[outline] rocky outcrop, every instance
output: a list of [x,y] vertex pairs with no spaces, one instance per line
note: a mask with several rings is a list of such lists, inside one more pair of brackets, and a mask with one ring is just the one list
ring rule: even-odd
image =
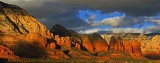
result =
[[64,27],[58,24],[56,25],[54,25],[51,30],[51,34],[52,33],[55,35],[60,35],[58,36],[63,37],[68,36],[73,38],[75,42],[77,42],[81,43],[81,38],[80,40],[81,36],[79,33],[78,33],[74,31],[70,30],[68,30]]
[[103,51],[107,52],[108,50],[108,45],[106,41],[99,35],[96,33],[92,33],[94,34],[89,35],[89,37],[93,45],[94,51],[97,52]]
[[160,40],[160,35],[157,35],[153,37],[151,41],[154,42],[152,44],[152,48],[156,49],[154,50],[157,51],[155,50],[160,51],[160,42],[159,38]]
[[[11,43],[16,42],[21,40],[25,40],[30,43],[30,44],[35,46],[38,47],[46,47],[47,40],[45,39],[51,39],[53,36],[53,34],[49,32],[49,30],[42,24],[40,22],[27,12],[21,8],[15,5],[8,4],[6,3],[0,2],[0,28],[1,36],[0,36],[2,41],[4,42]],[[2,40],[6,38],[6,37],[9,39],[4,40]],[[9,46],[8,44],[5,45]],[[41,45],[38,45],[39,44]]]
[[[64,26],[58,25],[54,25],[52,29],[51,30],[52,33],[55,34],[55,39],[58,45],[61,46],[68,43],[69,48],[71,48],[71,45],[74,45],[72,46],[79,48],[77,49],[86,50],[90,52],[93,53],[101,51],[106,51],[107,53],[108,49],[108,45],[104,39],[99,35],[95,33],[90,35],[84,35],[78,34],[78,33],[71,30],[68,30],[63,27]],[[66,42],[67,41],[69,42]]]
[[92,43],[91,40],[90,40],[88,35],[82,35],[81,40],[82,38],[82,44],[84,48],[86,48],[89,52],[94,53],[94,48]]
[[3,34],[16,35],[21,35],[19,34],[26,35],[29,33],[39,33],[43,36],[49,36],[52,34],[48,31],[50,30],[47,30],[45,26],[38,21],[31,15],[21,8],[15,5],[5,4],[7,3],[0,2],[0,11],[1,9],[0,14],[0,19],[1,17],[0,22],[0,28],[1,26],[0,30]]
[[28,34],[27,34],[26,38],[27,42],[33,46],[41,48],[45,48],[47,43],[47,40],[43,37],[39,35],[41,34],[30,33]]
[[17,60],[19,59],[19,57],[15,55],[13,54],[15,53],[8,48],[2,45],[0,45],[0,58],[8,59]]
[[144,58],[142,56],[141,47],[141,43],[137,41],[129,42],[130,41],[125,41],[124,44],[124,50],[130,54],[133,58]]
[[69,49],[71,48],[71,43],[72,43],[70,39],[70,37],[59,37],[59,35],[57,35],[55,36],[56,44],[59,46],[64,46],[64,48]]
[[111,49],[115,47],[116,43],[117,42],[115,37],[112,36],[110,39],[109,44],[109,48]]
[[58,24],[56,25],[54,25],[51,30],[52,31],[49,31],[55,35],[59,35],[61,37],[70,36],[70,34],[66,28]]
[[146,43],[145,42],[146,48],[144,51],[143,55],[150,59],[160,59],[160,42],[159,38],[160,40],[160,35],[155,35],[151,40],[150,42]]
[[[8,55],[11,54],[15,54],[10,52],[9,53],[8,49],[13,49],[14,46],[18,44],[17,43],[22,41],[27,42],[31,45],[37,48],[37,49],[39,48],[46,49],[50,48],[48,49],[55,49],[56,47],[56,46],[53,41],[53,34],[49,32],[49,30],[42,24],[36,19],[26,11],[19,7],[18,6],[5,3],[4,3],[0,1],[0,19],[1,17],[0,22],[0,42],[2,42],[8,47],[10,48],[6,49],[6,48],[1,51],[7,50],[6,52],[1,54],[2,55],[7,53],[8,51]],[[19,46],[19,48],[23,47],[24,46]],[[51,40],[52,38],[52,41],[47,41],[50,40]],[[26,52],[29,53],[31,52]]]
[[123,39],[121,40],[127,40],[131,42],[136,41],[137,41],[141,42],[141,46],[142,54],[145,54],[145,51],[150,50],[151,50],[149,45],[152,44],[151,40],[149,40],[151,39],[146,36],[142,34],[138,33],[114,33],[112,34],[107,34],[101,35],[103,38],[107,40],[111,38],[110,37],[114,36],[115,37],[119,37]]
[[[112,35],[109,37],[107,37],[107,39],[110,38],[109,47],[109,49],[113,49],[116,53],[116,50],[118,53],[118,51],[130,53],[128,54],[133,58],[144,58],[142,57],[141,46],[141,42],[137,41],[130,41],[126,39],[122,39],[124,38],[119,35],[118,36],[114,35],[116,36]],[[104,36],[103,34],[103,38],[105,39],[106,35]]]
[[159,47],[160,49],[159,38],[160,36],[155,34],[156,33],[150,34],[145,34],[147,35],[140,34],[136,33],[138,34],[130,33],[116,33],[118,34],[115,33],[113,34],[108,34],[102,35],[103,38],[107,40],[111,37],[110,36],[120,37],[124,40],[129,40],[130,42],[137,41],[141,43],[141,48],[142,54],[143,56],[147,56],[151,58],[150,56],[154,57],[153,56],[155,53],[155,55],[160,57],[160,56],[156,54],[160,52],[160,51]]
[[124,51],[123,42],[123,41],[120,37],[116,39],[117,38],[113,37],[110,39],[110,43],[109,47],[110,49],[114,49],[115,51],[119,50],[120,51]]
[[48,44],[47,49],[55,50],[56,49],[56,45],[53,41],[52,43]]

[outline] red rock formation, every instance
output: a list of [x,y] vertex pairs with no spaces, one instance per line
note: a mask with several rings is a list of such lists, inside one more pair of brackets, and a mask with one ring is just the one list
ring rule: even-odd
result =
[[13,54],[15,53],[8,48],[2,45],[0,45],[0,58],[8,59],[17,60],[19,59],[19,57],[15,55]]
[[32,33],[28,33],[30,34],[27,34],[26,38],[25,38],[30,45],[41,48],[45,48],[47,44],[47,42],[46,38],[41,36],[41,35],[37,33],[38,34]]
[[68,48],[71,48],[71,42],[70,37],[66,36],[68,37],[59,37],[59,35],[55,35],[56,44],[60,46],[64,45]]
[[49,44],[47,48],[50,49],[55,50],[56,48],[56,44],[53,42]]
[[0,20],[1,23],[4,22],[3,24],[0,24],[0,28],[1,26],[0,31],[5,35],[27,35],[29,33],[38,33],[43,36],[48,37],[52,36],[52,35],[47,28],[31,15],[26,11],[19,7],[15,5],[11,5],[6,3],[0,2],[0,7],[1,5],[0,10],[1,10],[0,13],[1,13],[0,16],[1,19]]
[[108,50],[108,45],[106,41],[98,34],[96,33],[92,33],[94,34],[89,35],[89,39],[90,39],[94,49],[94,52],[100,52],[104,51],[107,52]]
[[118,51],[116,52],[121,51],[122,52],[127,51],[125,52],[129,53],[130,56],[134,58],[142,58],[141,46],[141,42],[135,41],[126,41],[128,40],[123,41],[123,39],[121,37],[117,36],[112,36],[109,43],[109,49],[114,49],[115,52]]
[[[160,39],[160,35],[155,35],[151,40],[150,42],[147,42],[145,44],[147,46],[145,51],[143,51],[143,55],[146,55],[147,54],[150,55],[151,51],[152,53],[155,53],[155,54],[158,53],[160,51],[160,40],[159,40]],[[148,54],[149,53],[149,54]]]
[[0,36],[0,42],[1,40],[4,44],[5,43],[6,46],[10,48],[11,47],[15,45],[16,43],[17,42],[23,40],[25,40],[25,36],[23,35],[18,36],[12,35],[7,35],[3,36]]
[[133,52],[132,45],[132,43],[128,41],[125,41],[124,44],[124,48],[126,52],[130,54],[131,57],[136,58],[136,57]]
[[110,49],[114,49],[115,51],[119,50],[120,51],[124,51],[123,42],[123,41],[120,37],[116,39],[116,38],[112,36],[110,41],[109,44],[110,42],[109,47]]
[[117,40],[117,42],[118,46],[117,44],[118,50],[123,51],[124,51],[123,42],[123,41],[124,40],[121,39]]
[[66,36],[68,37],[64,37],[66,38],[64,39],[66,44],[66,47],[71,48],[71,41],[69,36]]
[[106,41],[102,40],[99,39],[99,40],[92,41],[94,49],[95,49],[95,52],[106,51],[107,53],[108,49],[108,45]]
[[85,47],[89,52],[94,53],[94,51],[93,46],[91,41],[88,37],[87,35],[83,35],[81,39],[82,39],[82,43],[83,47]]
[[79,49],[80,51],[81,49],[80,44],[76,43],[75,47]]
[[133,41],[132,44],[133,49],[133,53],[134,53],[136,57],[141,58],[142,57],[141,46],[141,42],[135,41]]
[[125,51],[129,53],[131,56],[131,57],[136,58],[142,58],[141,45],[141,43],[137,41],[129,42],[130,41],[125,41],[124,43],[124,47]]
[[111,49],[115,47],[116,42],[116,38],[112,36],[109,43],[109,48]]

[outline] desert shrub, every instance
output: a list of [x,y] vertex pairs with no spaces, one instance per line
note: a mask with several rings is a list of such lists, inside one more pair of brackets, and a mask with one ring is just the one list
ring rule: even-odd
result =
[[37,48],[32,46],[28,43],[25,41],[20,41],[16,43],[11,49],[14,51],[15,55],[20,56],[18,57],[32,58],[40,58],[45,57],[46,53],[45,49]]

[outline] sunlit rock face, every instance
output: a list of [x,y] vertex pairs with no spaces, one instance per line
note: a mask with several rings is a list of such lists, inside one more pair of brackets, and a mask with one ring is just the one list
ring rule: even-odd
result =
[[0,27],[1,27],[0,29],[1,33],[9,35],[27,35],[29,33],[39,33],[44,36],[48,36],[52,34],[49,33],[49,29],[48,31],[45,26],[38,21],[31,15],[21,8],[15,5],[8,4],[1,2],[0,3],[0,19],[1,17],[0,22]]
[[[0,55],[2,56],[3,54],[6,55],[7,55],[7,53],[11,59],[14,58],[9,55],[15,54],[9,51],[11,50],[8,49],[13,49],[14,46],[19,44],[16,43],[21,42],[21,43],[26,42],[30,44],[30,45],[38,49],[38,48],[47,49],[55,49],[56,47],[56,45],[54,43],[53,34],[49,32],[49,30],[42,24],[36,19],[31,15],[23,9],[15,5],[4,3],[0,1],[0,42],[4,43],[5,47],[6,48],[2,47],[1,50],[2,51]],[[7,58],[7,56],[5,57],[1,57],[3,58]],[[24,47],[22,46],[20,46],[20,47]],[[28,53],[30,53],[29,51]],[[25,44],[24,46],[25,47]]]
[[107,53],[108,49],[108,45],[106,41],[99,35],[96,33],[92,33],[94,34],[89,35],[89,37],[93,45],[94,49],[95,52],[106,51]]
[[[107,52],[108,50],[108,45],[106,41],[99,35],[95,33],[90,35],[88,35],[82,34],[84,35],[78,34],[78,33],[71,30],[64,29],[66,28],[60,25],[54,25],[52,29],[51,28],[51,32],[56,36],[54,36],[55,42],[56,45],[58,50],[63,51],[63,52],[71,57],[80,57],[88,59],[94,58],[100,60],[109,60],[109,57],[103,56],[105,57],[96,56],[92,54],[96,54],[98,52]],[[62,56],[64,56],[63,54]]]
[[123,34],[113,34],[109,35],[105,34],[106,35],[101,35],[104,39],[108,41],[109,45],[109,49],[114,49],[116,51],[120,51],[129,53],[130,56],[134,58],[144,58],[142,57],[141,46],[141,42],[137,41],[133,41],[126,39],[125,40],[123,36],[125,35]]
[[123,41],[120,37],[116,39],[116,38],[112,36],[110,39],[110,43],[109,41],[110,45],[109,43],[109,49],[119,50],[120,51],[124,51],[123,42]]
[[[6,43],[11,43],[16,42],[20,40],[25,40],[29,42],[29,43],[33,45],[34,44],[30,42],[36,42],[41,44],[41,46],[36,46],[39,47],[45,47],[47,41],[46,37],[47,38],[51,39],[53,36],[54,35],[50,33],[48,29],[46,29],[46,27],[38,21],[33,16],[28,13],[23,9],[15,5],[8,4],[6,3],[0,2],[0,19],[1,17],[0,22],[0,38],[1,36],[0,40],[1,40]],[[9,38],[5,40],[4,40],[5,38]],[[5,45],[9,46],[8,44]]]
[[14,54],[14,52],[7,47],[1,44],[0,45],[0,58],[8,59],[17,60],[20,58]]
[[128,41],[124,41],[124,51],[126,51],[134,58],[142,58],[141,45],[141,43],[137,41],[130,42]]
[[90,35],[84,35],[78,34],[78,33],[71,30],[64,29],[66,28],[60,25],[54,25],[51,30],[51,31],[55,36],[56,43],[60,46],[65,45],[68,43],[68,47],[71,48],[71,44],[72,45],[77,48],[83,50],[87,50],[89,52],[93,53],[101,51],[106,51],[107,53],[108,49],[108,45],[104,39],[99,35],[95,33]]
[[[128,42],[132,42],[136,41],[141,42],[139,43],[135,43],[135,45],[131,45],[134,46],[140,47],[137,45],[136,44],[140,44],[141,43],[141,46],[142,55],[147,56],[150,58],[156,59],[154,58],[160,57],[159,54],[160,50],[159,47],[160,49],[159,38],[160,36],[158,35],[153,35],[153,37],[149,37],[151,36],[147,37],[146,35],[141,34],[127,33],[116,33],[118,34],[115,33],[113,34],[107,34],[101,35],[104,39],[108,41],[112,41],[113,43],[111,45],[114,43],[115,43],[116,39],[115,41],[114,38],[110,38],[114,36],[115,37],[120,37],[124,40],[128,40]],[[137,48],[135,50],[137,51],[141,48]],[[138,54],[136,53],[137,56],[140,56],[141,54]],[[124,41],[123,43],[125,44]]]
[[155,51],[159,52],[158,51],[160,52],[160,42],[159,38],[160,40],[160,35],[158,35],[154,36],[151,40],[153,42],[152,47],[153,48],[155,48]]
[[158,59],[159,61],[160,57],[160,42],[159,38],[160,40],[160,35],[155,35],[151,40],[150,42],[152,43],[146,43],[146,45],[148,49],[144,51],[146,52],[144,54],[147,58],[151,59],[153,59],[157,60]]
[[88,35],[83,35],[81,36],[82,42],[82,44],[89,52],[94,53],[94,50],[93,45],[91,41],[92,40],[90,40]]

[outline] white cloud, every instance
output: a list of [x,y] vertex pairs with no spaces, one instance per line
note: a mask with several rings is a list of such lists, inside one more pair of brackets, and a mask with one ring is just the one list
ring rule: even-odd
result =
[[113,27],[121,27],[130,26],[136,24],[143,24],[143,21],[141,17],[137,17],[137,18],[132,16],[128,16],[122,15],[123,16],[119,16],[110,18],[106,18],[101,21],[101,24],[105,25],[103,26],[108,26],[109,25]]
[[158,25],[160,25],[160,18],[147,17],[145,20],[146,21],[154,23]]
[[147,34],[150,33],[160,33],[160,26],[152,26],[150,27],[142,29],[145,31],[143,33]]
[[[111,29],[91,29],[83,31],[82,30],[78,32],[80,33],[83,34],[85,34],[97,33],[101,34],[105,32],[108,33],[143,33],[143,29],[131,28],[124,28],[126,29],[120,28],[115,28]],[[100,32],[103,31],[102,33]]]
[[142,29],[132,28],[124,28],[126,29],[118,28],[114,28],[110,30],[114,31],[112,32],[115,33],[143,33],[143,30]]
[[112,33],[141,33],[145,34],[154,33],[160,33],[160,26],[153,26],[145,28],[141,29],[133,28],[128,28],[122,29],[124,28],[119,28],[105,29],[96,29],[82,30],[78,32],[81,34],[86,34],[97,33],[101,34]]
[[80,34],[86,34],[97,33],[99,31],[101,31],[101,29],[91,29],[89,30],[83,31],[79,31]]

